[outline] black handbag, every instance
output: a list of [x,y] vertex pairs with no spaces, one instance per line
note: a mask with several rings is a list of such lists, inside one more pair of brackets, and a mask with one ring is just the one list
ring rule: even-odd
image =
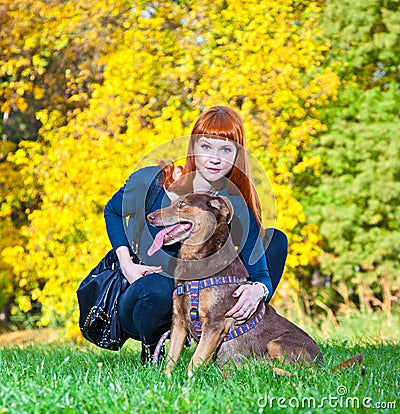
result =
[[[114,250],[110,250],[98,264],[81,283],[77,291],[78,302],[80,311],[79,327],[84,338],[98,346],[110,350],[119,350],[128,338],[126,334],[122,329],[118,315],[118,306],[119,300],[123,292],[129,287],[129,283],[123,274],[116,254]],[[146,198],[145,207],[145,216],[149,213],[161,189],[160,173],[152,184],[151,184]],[[144,264],[137,255],[130,248],[132,261],[137,264]],[[139,225],[138,229],[144,229],[144,221]],[[140,232],[138,231],[137,240]]]
[[128,288],[129,284],[128,280],[122,274],[117,256],[114,250],[110,250],[105,256],[81,283],[77,291],[78,300],[80,311],[79,327],[84,338],[100,347],[115,351],[119,350],[128,338],[122,329],[118,316],[118,304],[121,294]]

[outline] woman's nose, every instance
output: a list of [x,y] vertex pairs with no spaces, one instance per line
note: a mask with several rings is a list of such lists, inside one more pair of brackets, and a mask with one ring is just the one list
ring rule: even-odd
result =
[[221,160],[218,156],[212,155],[209,158],[210,162],[212,162],[214,164],[218,164],[222,161]]

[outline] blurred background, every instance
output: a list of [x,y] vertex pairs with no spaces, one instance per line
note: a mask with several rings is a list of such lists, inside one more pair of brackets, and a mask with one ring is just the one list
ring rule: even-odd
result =
[[[110,248],[103,219],[103,206],[150,152],[175,138],[189,135],[195,120],[204,109],[214,105],[227,105],[238,111],[244,119],[249,149],[261,167],[253,173],[264,206],[274,201],[276,214],[275,226],[288,234],[290,250],[284,278],[273,302],[280,312],[322,336],[359,333],[384,339],[395,337],[399,321],[400,259],[400,0],[328,0],[324,1],[266,0],[163,1],[119,0],[2,0],[0,6],[0,311],[2,331],[46,327],[52,335],[61,328],[65,339],[80,339],[76,290],[81,280]],[[263,185],[265,171],[276,199]]]

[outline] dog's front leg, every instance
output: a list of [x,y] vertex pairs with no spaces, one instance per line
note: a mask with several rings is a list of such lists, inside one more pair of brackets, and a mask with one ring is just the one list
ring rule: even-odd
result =
[[198,345],[189,365],[188,372],[189,377],[193,376],[193,371],[200,366],[209,362],[211,359],[214,353],[223,340],[230,328],[230,323],[226,322],[221,324],[219,328],[214,326],[204,326],[202,334]]
[[188,333],[184,320],[178,314],[174,314],[173,323],[172,323],[170,339],[170,345],[167,358],[167,362],[165,372],[167,376],[171,376],[171,372],[178,360],[182,352]]

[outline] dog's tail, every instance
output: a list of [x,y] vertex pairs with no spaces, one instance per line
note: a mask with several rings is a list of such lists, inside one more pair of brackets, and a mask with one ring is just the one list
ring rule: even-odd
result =
[[361,353],[356,355],[344,361],[336,366],[332,368],[332,373],[334,373],[338,371],[350,368],[357,364],[360,364],[362,361],[364,356],[364,352]]

